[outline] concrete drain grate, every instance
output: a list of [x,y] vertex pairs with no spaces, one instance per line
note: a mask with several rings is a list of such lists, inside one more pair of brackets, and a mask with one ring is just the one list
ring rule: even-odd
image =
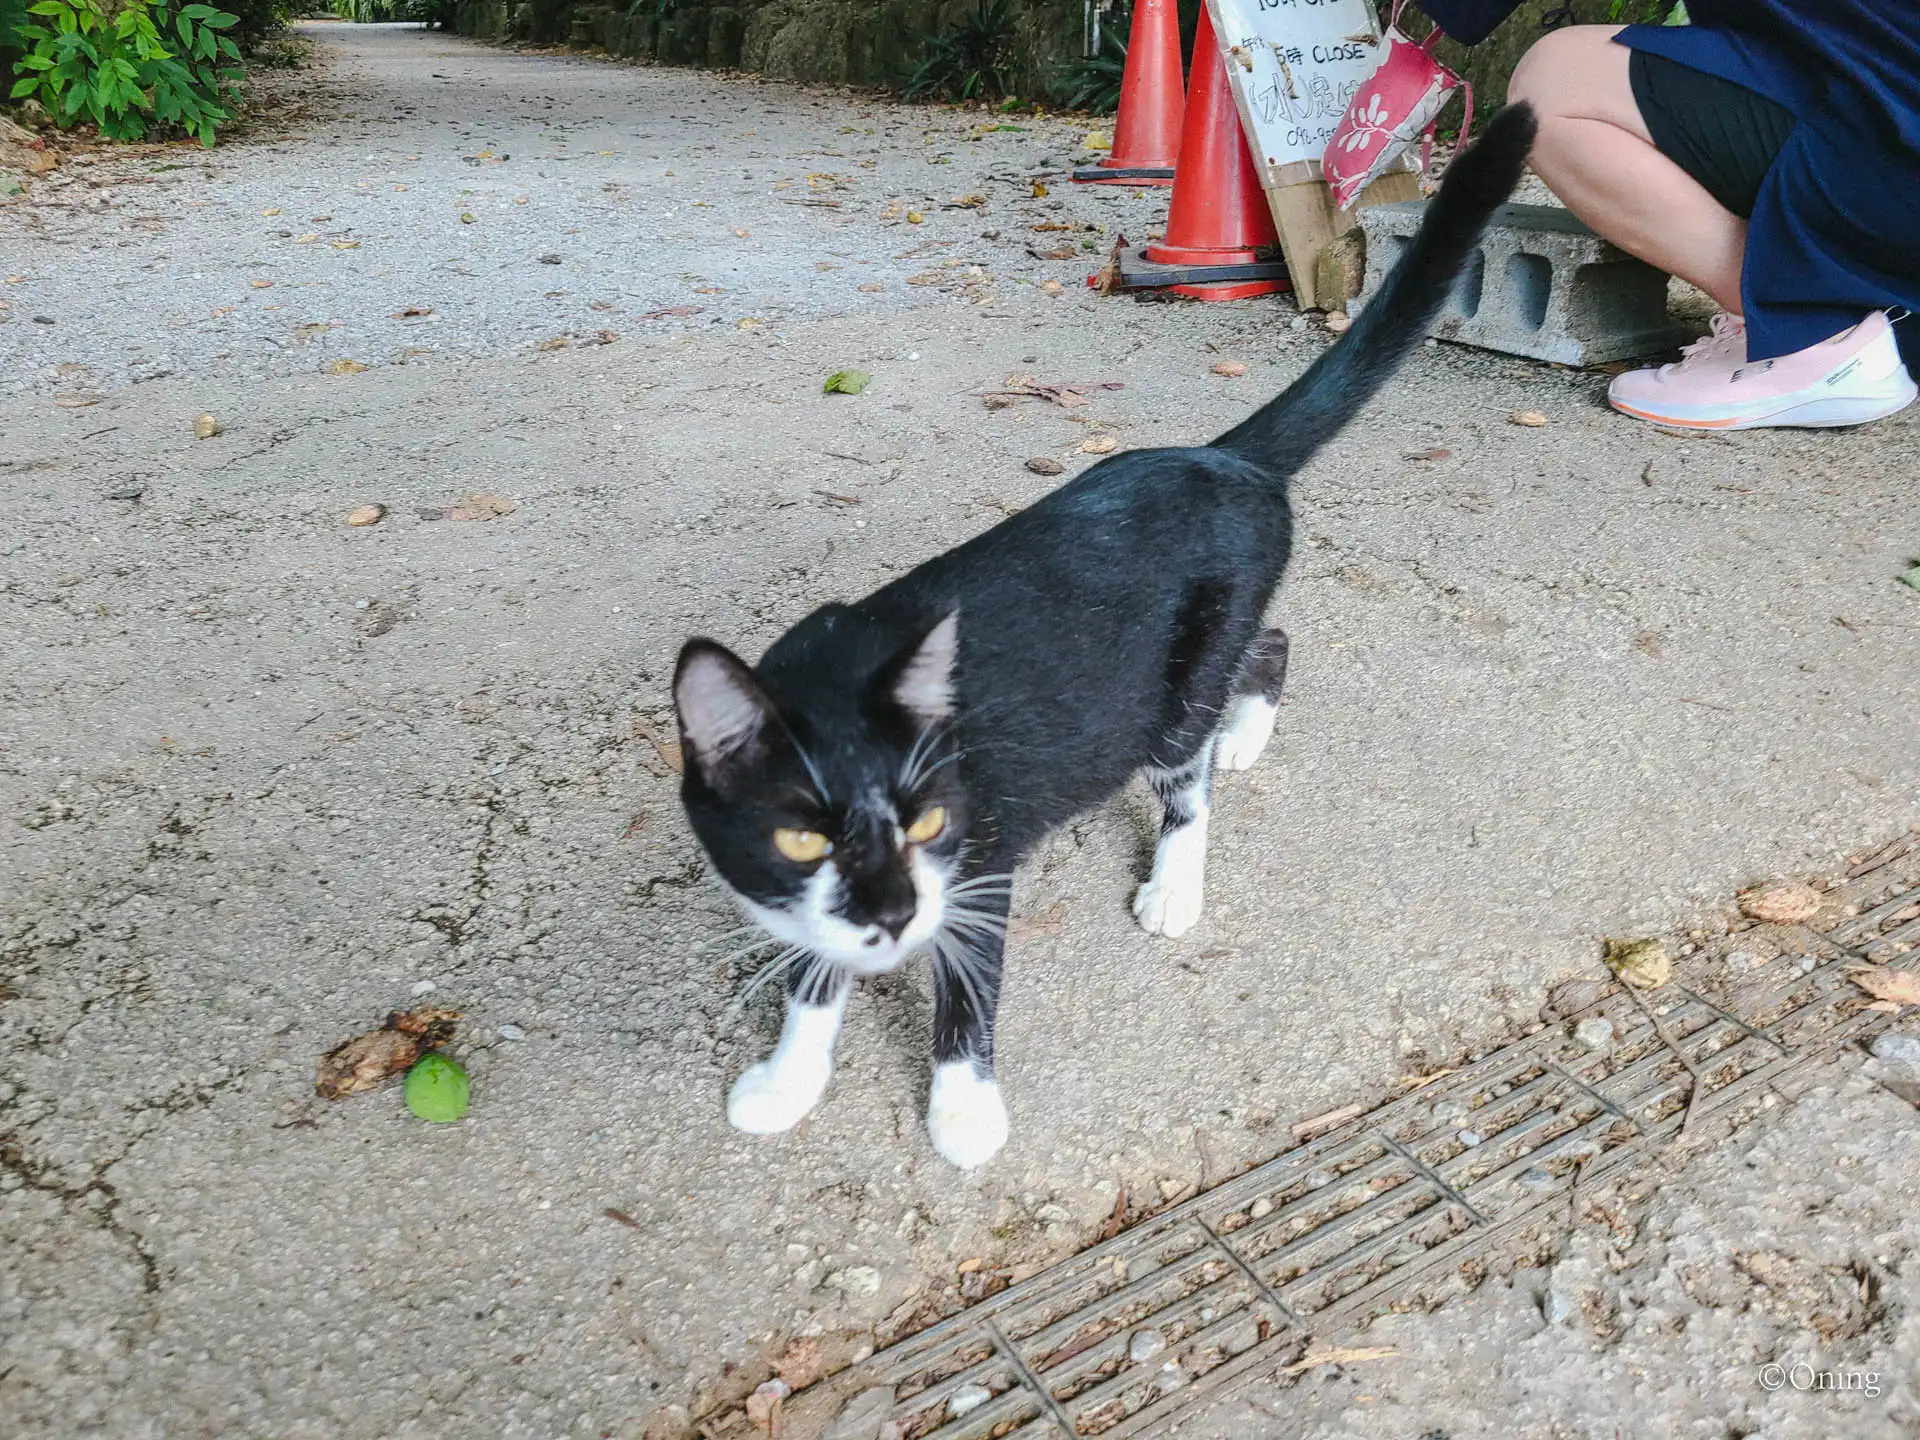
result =
[[1775,1081],[1887,1023],[1843,972],[1861,960],[1919,962],[1920,846],[1910,837],[1861,862],[1834,895],[1852,914],[1827,933],[1782,926],[1808,953],[1778,958],[1740,987],[1738,1001],[1716,1004],[1678,981],[1646,996],[1614,986],[1570,1021],[1602,1016],[1615,1027],[1612,1046],[1594,1052],[1559,1023],[1277,1158],[876,1354],[865,1369],[892,1392],[891,1421],[901,1440],[997,1440],[1009,1436],[1131,1436],[1163,1423],[1181,1409],[1276,1368],[1306,1344],[1364,1320],[1421,1283],[1486,1256],[1497,1243],[1570,1208],[1575,1191],[1596,1185],[1712,1119],[1729,1133],[1755,1118]]

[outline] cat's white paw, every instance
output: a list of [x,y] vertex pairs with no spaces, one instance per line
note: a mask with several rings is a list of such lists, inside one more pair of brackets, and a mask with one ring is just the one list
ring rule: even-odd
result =
[[1199,878],[1177,875],[1164,878],[1156,877],[1141,885],[1135,896],[1133,910],[1140,925],[1150,933],[1176,938],[1190,932],[1199,921],[1203,907],[1203,885]]
[[824,1093],[831,1076],[831,1066],[780,1065],[773,1059],[751,1066],[735,1082],[729,1093],[727,1111],[729,1123],[743,1132],[758,1134],[780,1133],[792,1128],[814,1108]]
[[1235,701],[1219,734],[1214,753],[1215,768],[1225,771],[1242,771],[1253,766],[1270,740],[1275,725],[1277,706],[1259,696],[1243,696]]
[[935,1069],[927,1119],[928,1129],[936,1151],[952,1164],[965,1169],[978,1167],[993,1157],[1005,1144],[1009,1131],[1009,1117],[996,1082],[979,1077],[970,1061],[938,1065]]

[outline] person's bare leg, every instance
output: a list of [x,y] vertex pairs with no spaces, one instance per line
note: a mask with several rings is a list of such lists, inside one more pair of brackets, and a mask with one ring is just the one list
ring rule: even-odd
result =
[[1702,289],[1731,314],[1742,313],[1740,281],[1747,223],[1722,207],[1704,187],[1655,148],[1631,91],[1628,48],[1611,42],[1617,25],[1570,26],[1547,34],[1525,54],[1510,80],[1508,100],[1532,103],[1540,122],[1532,157],[1533,170],[1577,217],[1619,247]]

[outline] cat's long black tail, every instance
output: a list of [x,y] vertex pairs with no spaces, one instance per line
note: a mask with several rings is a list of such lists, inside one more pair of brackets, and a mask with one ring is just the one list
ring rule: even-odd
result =
[[1493,119],[1480,139],[1452,161],[1415,237],[1353,327],[1280,396],[1214,442],[1287,476],[1313,455],[1386,383],[1409,352],[1425,337],[1495,208],[1509,196],[1521,175],[1537,129],[1531,106],[1522,103],[1507,106]]

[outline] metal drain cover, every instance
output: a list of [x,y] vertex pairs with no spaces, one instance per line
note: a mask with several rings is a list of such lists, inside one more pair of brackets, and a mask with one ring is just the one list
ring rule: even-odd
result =
[[1232,1180],[878,1353],[864,1369],[894,1394],[890,1417],[875,1415],[873,1432],[911,1440],[1000,1440],[1004,1437],[1133,1436],[1163,1423],[1180,1410],[1284,1363],[1312,1337],[1326,1339],[1570,1205],[1572,1190],[1596,1184],[1712,1119],[1729,1132],[1753,1119],[1773,1082],[1887,1023],[1843,973],[1847,964],[1900,957],[1920,939],[1920,851],[1910,837],[1862,863],[1830,898],[1853,912],[1828,934],[1788,926],[1810,953],[1776,959],[1735,988],[1740,999],[1718,1004],[1678,982],[1641,997],[1615,986],[1572,1021],[1602,1017],[1613,1025],[1613,1044],[1592,1051],[1558,1023]]

